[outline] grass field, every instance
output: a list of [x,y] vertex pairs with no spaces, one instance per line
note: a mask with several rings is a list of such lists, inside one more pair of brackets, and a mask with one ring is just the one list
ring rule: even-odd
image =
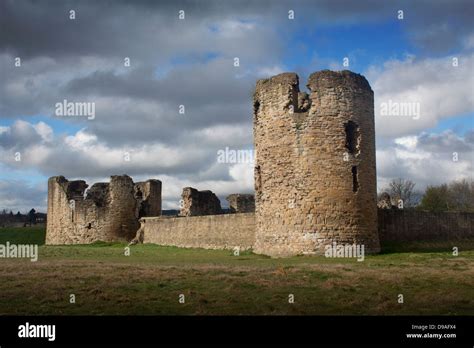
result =
[[[320,315],[400,315],[413,314],[474,315],[474,241],[450,243],[423,243],[387,246],[383,254],[366,257],[362,263],[352,259],[330,259],[322,257],[296,257],[285,259],[273,259],[248,252],[235,256],[229,251],[221,251],[142,245],[132,246],[130,256],[124,256],[125,244],[98,243],[90,245],[66,246],[40,246],[39,259],[36,263],[25,259],[0,259],[0,314],[60,314],[91,314],[95,315],[116,314],[158,314],[251,315],[255,314],[274,315],[284,314],[295,315],[305,314]],[[44,243],[44,229],[30,228],[0,229],[0,243]],[[459,246],[460,256],[452,256],[452,245]],[[75,295],[76,304],[69,303],[70,293]],[[404,303],[398,303],[398,294],[403,294]],[[180,294],[184,295],[185,303],[178,302]],[[294,295],[294,303],[289,303],[289,294]]]

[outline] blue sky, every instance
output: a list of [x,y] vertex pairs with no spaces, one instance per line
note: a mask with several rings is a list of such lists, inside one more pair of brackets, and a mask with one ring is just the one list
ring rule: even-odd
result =
[[[402,30],[401,30],[399,21],[393,20],[383,23],[355,24],[349,24],[337,26],[321,26],[315,25],[312,27],[301,28],[288,40],[289,44],[288,57],[288,64],[294,66],[305,66],[310,63],[313,57],[317,57],[321,59],[341,61],[340,57],[344,57],[349,56],[354,63],[350,65],[352,69],[362,72],[371,64],[379,64],[389,59],[398,58],[402,58],[406,52],[411,52],[415,50],[406,39]],[[306,46],[307,51],[299,49],[302,45]]]

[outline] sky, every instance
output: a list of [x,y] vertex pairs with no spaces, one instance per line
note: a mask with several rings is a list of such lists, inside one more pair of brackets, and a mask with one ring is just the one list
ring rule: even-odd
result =
[[[215,192],[226,207],[225,197],[231,193],[254,193],[253,163],[220,163],[217,159],[219,150],[253,150],[252,97],[256,81],[284,72],[296,72],[300,78],[300,89],[304,90],[309,73],[325,69],[353,71],[365,75],[373,89],[376,131],[378,189],[382,190],[392,178],[409,179],[416,183],[416,189],[460,179],[472,179],[474,155],[474,3],[470,1],[381,1],[373,0],[351,1],[250,1],[246,0],[202,1],[45,1],[1,0],[0,8],[0,209],[26,212],[33,207],[39,211],[47,211],[47,177],[62,175],[69,179],[83,179],[90,183],[109,181],[110,175],[129,174],[136,182],[152,178],[163,181],[163,209],[178,209],[182,188],[189,186]],[[57,103],[92,103],[95,108],[94,117],[57,115]],[[405,113],[386,105],[413,106]]]

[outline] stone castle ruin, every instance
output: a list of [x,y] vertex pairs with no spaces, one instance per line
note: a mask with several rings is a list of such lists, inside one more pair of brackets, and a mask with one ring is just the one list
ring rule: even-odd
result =
[[307,86],[311,94],[299,91],[299,77],[293,73],[286,73],[264,80],[258,80],[254,98],[254,134],[256,153],[255,182],[256,192],[256,242],[254,250],[258,253],[280,256],[301,254],[324,253],[324,247],[334,242],[341,244],[363,244],[367,253],[380,251],[377,229],[375,145],[373,93],[364,76],[347,71],[338,72],[322,71],[310,75]]
[[52,177],[48,180],[48,212],[46,244],[84,244],[99,241],[112,241],[129,240],[133,238],[139,226],[139,218],[147,216],[161,216],[161,182],[157,180],[149,180],[145,182],[134,183],[130,177],[126,175],[111,177],[110,183],[95,183],[87,190],[88,186],[84,180],[69,181],[62,176]]
[[161,216],[161,182],[157,180],[135,183],[126,175],[111,177],[110,183],[96,183],[86,191],[88,185],[83,181],[69,181],[60,176],[50,178],[48,184],[47,244],[77,244],[98,241],[130,241],[182,247],[193,247],[213,249],[252,249],[257,253],[278,257],[305,254],[324,254],[325,247],[332,245],[363,245],[366,253],[379,253],[381,240],[396,241],[400,238],[474,238],[473,214],[452,214],[434,229],[428,219],[441,219],[437,216],[388,208],[389,197],[379,204],[381,209],[377,210],[373,91],[364,76],[348,71],[335,72],[326,70],[314,73],[308,79],[308,93],[299,90],[299,77],[294,73],[285,73],[257,82],[253,104],[254,139],[256,154],[255,170],[255,194],[232,194],[227,197],[230,214],[223,211],[218,197],[210,191],[199,191],[190,187],[183,188],[179,216]]
[[255,212],[255,199],[253,194],[232,194],[226,197],[226,198],[229,203],[229,208],[232,213],[248,213]]
[[216,195],[210,190],[200,191],[191,187],[187,187],[183,189],[182,195],[182,199],[180,202],[181,208],[179,216],[191,216],[210,215],[221,214],[222,212],[220,201]]

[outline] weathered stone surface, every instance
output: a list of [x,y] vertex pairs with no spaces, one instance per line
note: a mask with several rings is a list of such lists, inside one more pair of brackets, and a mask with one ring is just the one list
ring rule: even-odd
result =
[[157,216],[161,215],[161,199],[162,183],[158,180],[152,179],[145,182],[139,182],[134,185],[134,195],[138,203],[137,206],[138,210],[135,214],[139,217],[153,216]]
[[[226,214],[197,217],[150,217],[141,219],[141,227],[133,243],[151,243],[181,247],[195,247],[213,249],[232,249],[238,246],[241,250],[253,248],[255,240],[256,230],[255,213],[245,213],[243,214]],[[390,210],[378,209],[378,227],[381,245],[397,242],[440,240],[462,240],[474,238],[474,213],[458,213],[450,212],[436,213],[412,210]]]
[[[150,217],[141,219],[143,232],[143,242],[163,245],[212,249],[231,249],[238,248],[241,250],[251,249],[255,241],[255,213],[243,213],[241,214],[226,214],[202,216],[182,217]],[[137,240],[141,237],[137,236]]]
[[231,213],[244,213],[255,212],[255,198],[253,194],[232,194],[226,197],[226,198],[229,203],[229,206]]
[[[134,237],[139,226],[138,220],[141,214],[161,215],[161,182],[155,180],[134,184],[129,176],[124,175],[120,176],[112,176],[110,183],[96,183],[86,192],[88,186],[85,181],[69,181],[62,176],[52,177],[48,180],[48,214],[46,240],[46,244],[80,244],[91,243],[95,241],[108,241],[129,240]],[[142,194],[140,198],[137,194],[138,188]]]
[[433,212],[421,211],[410,209],[378,209],[378,228],[381,244],[395,242],[432,241],[444,241],[471,240],[474,238],[474,213],[448,212]]
[[256,235],[255,252],[275,256],[287,256],[299,254],[324,253],[324,247],[334,242],[341,244],[364,244],[366,252],[376,252],[380,251],[377,226],[375,147],[373,93],[365,77],[348,71],[321,71],[311,75],[308,81],[309,97],[305,97],[299,89],[299,79],[295,73],[285,73],[257,82],[254,98],[254,139],[256,154],[255,179],[256,197]]
[[191,187],[187,187],[183,189],[182,196],[182,205],[179,216],[195,216],[208,215],[221,214],[222,212],[220,201],[216,195],[211,191],[207,190],[203,191],[199,191]]
[[[192,246],[215,248],[232,245],[254,245],[254,252],[275,256],[287,256],[301,254],[323,254],[326,246],[335,242],[339,244],[364,244],[366,253],[380,251],[377,229],[377,213],[373,92],[363,76],[347,71],[321,71],[311,75],[308,81],[309,93],[299,91],[299,79],[295,73],[284,73],[268,79],[258,81],[254,97],[254,138],[256,154],[255,179],[255,218],[250,214],[231,214],[216,216],[222,212],[219,200],[212,191],[201,191],[188,187],[183,190],[181,215],[186,217],[168,219],[158,218],[145,221],[134,242],[147,241],[165,245]],[[114,176],[109,183],[94,184],[84,197],[87,184],[83,181],[68,182],[64,177],[52,177],[49,182],[47,244],[87,243],[97,240],[132,239],[138,227],[137,218],[149,215],[159,215],[161,211],[161,183],[152,181],[134,184],[128,176]],[[239,196],[230,198],[231,208],[237,212],[250,210],[251,203]],[[253,232],[251,221],[257,221]],[[208,217],[191,217],[197,215],[212,215]],[[69,206],[69,201],[74,202],[74,209]]]

